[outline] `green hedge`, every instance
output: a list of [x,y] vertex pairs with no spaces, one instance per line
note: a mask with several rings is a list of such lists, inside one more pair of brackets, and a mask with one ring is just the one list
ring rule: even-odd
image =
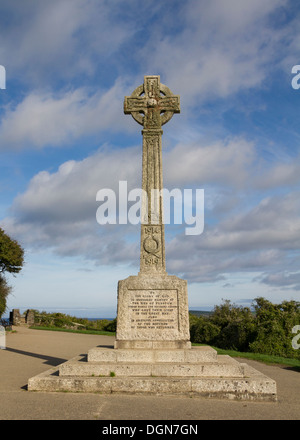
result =
[[243,352],[253,352],[279,356],[290,358],[300,359],[300,349],[297,350],[292,347],[292,339],[296,335],[292,333],[292,328],[296,325],[300,325],[300,303],[295,301],[285,301],[280,304],[273,304],[269,301],[260,297],[255,299],[253,312],[249,307],[239,307],[226,300],[219,306],[215,306],[214,310],[208,317],[204,316],[197,317],[190,314],[190,324],[191,342],[200,343],[216,346],[220,348],[236,350]]

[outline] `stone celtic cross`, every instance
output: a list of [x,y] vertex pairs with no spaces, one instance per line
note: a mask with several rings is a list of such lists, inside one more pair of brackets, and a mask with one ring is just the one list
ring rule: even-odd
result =
[[162,188],[163,190],[162,167],[162,147],[161,138],[163,133],[161,126],[170,120],[174,113],[180,113],[180,100],[179,96],[172,93],[169,88],[160,83],[160,76],[144,76],[144,83],[135,89],[131,96],[125,97],[124,104],[124,114],[131,114],[136,121],[143,126],[142,134],[143,140],[142,188],[147,196],[147,204],[143,199],[141,217],[142,221],[141,232],[141,245],[140,268],[141,272],[152,272],[165,273],[165,245],[164,234]]
[[162,125],[170,120],[174,113],[180,113],[180,99],[178,95],[173,95],[169,88],[160,83],[160,76],[144,76],[144,84],[143,84],[136,88],[130,97],[125,97],[124,106],[124,110],[125,114],[131,114],[136,121],[142,125],[143,125],[144,129],[160,129]]

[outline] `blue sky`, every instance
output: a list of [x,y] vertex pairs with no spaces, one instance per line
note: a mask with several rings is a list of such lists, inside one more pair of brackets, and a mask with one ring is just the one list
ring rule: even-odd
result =
[[117,281],[139,272],[139,225],[99,225],[96,220],[96,192],[103,188],[118,189],[119,180],[127,180],[129,189],[141,186],[141,127],[129,116],[123,114],[123,100],[143,81],[144,75],[157,75],[181,99],[181,113],[164,126],[163,143],[164,184],[168,188],[202,188],[205,195],[205,226],[203,234],[191,237],[184,234],[184,226],[166,225],[166,261],[168,273],[188,279],[189,308],[210,309],[224,298],[241,305],[249,305],[257,296],[263,296],[274,302],[299,298],[300,287],[299,256],[300,234],[300,142],[299,119],[300,91],[292,87],[292,66],[300,64],[299,2],[284,0],[194,0],[180,1],[72,0],[18,1],[2,0],[0,6],[0,64],[6,68],[6,88],[0,91],[0,226],[24,246],[26,263],[18,277],[8,277],[14,291],[8,299],[8,308],[52,310],[92,317],[115,317],[117,301]]

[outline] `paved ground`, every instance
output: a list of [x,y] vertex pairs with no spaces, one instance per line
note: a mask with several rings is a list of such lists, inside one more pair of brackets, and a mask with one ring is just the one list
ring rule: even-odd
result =
[[114,338],[106,336],[86,335],[36,330],[16,326],[17,333],[9,333],[6,338],[6,350],[0,350],[0,420],[103,420],[109,421],[124,420],[162,421],[173,420],[181,421],[206,420],[282,420],[300,419],[300,373],[290,369],[277,366],[270,366],[253,361],[237,359],[248,363],[277,382],[278,394],[278,403],[228,401],[212,399],[180,397],[170,397],[109,395],[72,393],[58,393],[28,392],[26,388],[28,378],[32,377],[81,353],[85,354],[89,348],[99,345],[113,345]]

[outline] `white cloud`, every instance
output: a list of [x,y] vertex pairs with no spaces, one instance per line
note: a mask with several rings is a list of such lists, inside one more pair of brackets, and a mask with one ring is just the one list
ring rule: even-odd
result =
[[[94,154],[81,161],[70,160],[62,164],[56,172],[41,171],[31,179],[25,192],[16,197],[11,209],[12,215],[19,219],[19,223],[29,223],[44,225],[54,222],[58,224],[84,222],[90,219],[95,219],[96,207],[95,197],[99,189],[108,188],[113,189],[118,195],[119,181],[128,181],[128,190],[141,186],[142,158],[141,146],[122,149],[104,145]],[[227,186],[240,187],[244,185],[249,178],[249,169],[255,155],[252,145],[242,140],[235,139],[224,145],[220,142],[212,145],[187,145],[181,144],[163,154],[165,181],[169,187],[186,187],[190,188],[201,183],[209,184],[214,183],[222,189]],[[210,210],[220,201],[213,201]]]
[[276,163],[271,169],[266,166],[264,175],[260,176],[256,183],[257,188],[265,189],[278,187],[293,186],[300,184],[300,158],[297,157],[292,159],[285,163]]
[[[171,150],[165,153],[164,160],[165,166],[164,171],[165,175],[164,179],[165,183],[174,185],[191,184],[200,184],[204,185],[211,184],[231,185],[237,187],[242,187],[249,179],[250,171],[256,156],[254,145],[241,138],[228,139],[224,142],[218,141],[208,145],[201,142],[195,142],[191,144],[181,143]],[[180,162],[180,167],[177,166]]]
[[226,279],[228,274],[239,272],[255,273],[260,272],[265,273],[264,283],[273,285],[272,278],[267,275],[276,271],[280,272],[286,267],[286,278],[281,278],[282,282],[290,283],[291,278],[288,274],[298,269],[299,265],[299,258],[297,254],[300,244],[300,195],[299,192],[271,197],[263,200],[251,210],[247,210],[237,215],[230,214],[222,221],[213,226],[206,225],[203,235],[191,238],[182,235],[174,238],[167,246],[167,260],[171,270],[191,280],[203,282]]
[[[134,31],[133,27],[128,22],[118,19],[110,3],[91,0],[88,3],[84,0],[55,0],[43,2],[28,1],[24,2],[14,2],[3,0],[1,4],[2,16],[7,17],[7,22],[3,23],[0,33],[2,44],[0,50],[0,58],[2,63],[8,67],[9,78],[16,77],[23,82],[38,85],[47,86],[48,81],[74,78],[78,75],[93,75],[98,67],[96,62],[97,57],[110,58],[120,46]],[[117,11],[120,2],[114,1]]]
[[41,148],[46,145],[57,146],[68,144],[81,137],[91,135],[113,127],[121,130],[126,128],[122,107],[120,103],[120,96],[124,96],[123,87],[119,80],[113,87],[106,91],[99,91],[90,95],[87,89],[81,89],[57,94],[32,92],[14,108],[8,109],[2,119],[0,129],[1,145],[3,149],[11,148],[22,149],[29,146],[33,148]]
[[[119,180],[128,180],[128,190],[135,187],[139,186],[141,178],[141,153],[139,147],[128,148],[124,151],[107,146],[103,146],[93,155],[81,161],[67,161],[60,166],[57,172],[53,173],[42,171],[32,178],[25,193],[18,196],[13,203],[10,216],[2,221],[6,231],[13,236],[18,238],[24,247],[30,249],[51,249],[59,255],[82,256],[97,263],[109,264],[115,262],[133,258],[136,254],[138,246],[138,239],[131,245],[125,235],[132,232],[131,226],[117,227],[113,225],[101,226],[96,222],[96,212],[99,204],[96,200],[96,194],[99,189],[112,188],[118,194]],[[138,234],[137,230],[133,229],[133,234]]]
[[[161,73],[174,93],[180,94],[185,105],[199,106],[210,100],[221,97],[225,98],[244,89],[250,89],[261,85],[263,81],[270,73],[270,69],[274,62],[278,62],[278,50],[281,37],[289,35],[286,29],[276,28],[270,19],[271,14],[278,12],[280,7],[286,5],[287,0],[265,1],[246,1],[232,0],[224,1],[218,0],[208,1],[198,0],[184,3],[181,12],[179,23],[184,23],[183,28],[179,26],[175,35],[166,34],[163,27],[156,30],[156,34],[149,40],[146,48],[144,47],[140,54],[146,64],[146,69]],[[288,49],[285,45],[285,54]]]
[[300,290],[300,272],[292,272],[290,273],[286,271],[282,271],[280,272],[272,273],[268,274],[264,274],[260,277],[260,281],[265,284],[267,284],[276,287],[282,287],[289,288],[295,290]]
[[91,217],[95,218],[96,196],[97,191],[102,188],[111,188],[118,192],[118,180],[128,180],[128,186],[139,185],[137,181],[141,171],[137,172],[136,168],[141,167],[141,157],[139,149],[135,147],[121,150],[105,145],[94,154],[81,161],[67,161],[60,166],[57,172],[51,173],[44,170],[32,178],[25,193],[20,195],[16,198],[11,210],[26,220],[35,222],[54,221],[62,222],[67,221],[85,221]]

